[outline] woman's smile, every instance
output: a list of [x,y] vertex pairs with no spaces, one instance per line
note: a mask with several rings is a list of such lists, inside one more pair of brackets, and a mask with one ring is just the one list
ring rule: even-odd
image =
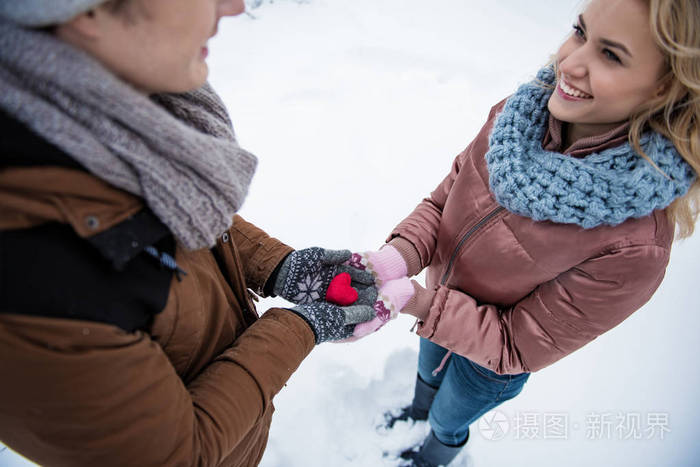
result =
[[559,96],[566,100],[571,101],[577,101],[588,100],[593,98],[593,96],[584,92],[568,83],[562,78],[560,78],[557,83],[557,92]]

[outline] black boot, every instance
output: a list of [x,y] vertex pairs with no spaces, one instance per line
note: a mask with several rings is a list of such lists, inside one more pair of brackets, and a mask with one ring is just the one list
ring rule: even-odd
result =
[[404,467],[430,467],[447,466],[458,454],[467,442],[469,438],[469,434],[467,434],[467,439],[461,444],[457,446],[453,446],[447,445],[439,441],[432,430],[419,450],[410,449],[403,452],[400,456],[406,463],[400,464]]
[[429,411],[438,389],[431,386],[424,382],[417,374],[413,401],[411,405],[402,408],[398,415],[393,415],[389,412],[384,414],[386,428],[392,428],[397,421],[406,421],[410,419],[417,421],[427,420]]

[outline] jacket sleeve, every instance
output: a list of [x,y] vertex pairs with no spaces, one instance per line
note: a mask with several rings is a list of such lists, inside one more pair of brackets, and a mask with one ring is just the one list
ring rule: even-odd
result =
[[512,374],[537,371],[568,355],[620,323],[649,300],[662,281],[670,253],[667,248],[654,245],[624,247],[585,262],[540,285],[527,296],[510,308],[478,303],[466,293],[440,285],[433,297],[427,317],[418,327],[418,334],[500,374]]
[[238,263],[243,265],[246,284],[258,294],[264,296],[264,288],[267,281],[280,262],[294,249],[275,238],[271,237],[259,228],[246,221],[240,216],[236,214],[232,227],[228,230],[241,257]]
[[81,465],[119,466],[215,466],[235,451],[236,457],[253,459],[262,451],[252,453],[248,437],[265,440],[267,427],[272,410],[271,400],[314,346],[313,334],[299,317],[283,310],[272,309],[246,331],[194,379],[186,385],[176,373],[162,349],[144,333],[126,333],[113,326],[74,320],[40,319],[16,315],[0,315],[0,373],[4,376],[0,389],[0,439],[10,447],[42,465],[68,466]]
[[[439,227],[441,222],[443,209],[454,183],[460,172],[465,160],[470,154],[477,138],[487,137],[493,125],[494,120],[505,104],[505,99],[492,108],[485,124],[480,131],[479,136],[463,151],[455,158],[450,171],[433,192],[416,207],[413,212],[395,227],[387,239],[388,242],[397,237],[407,240],[414,246],[420,258],[420,269],[427,267],[431,262],[436,246]],[[417,274],[421,270],[415,271],[409,271],[409,276]]]
[[463,160],[470,149],[470,146],[454,160],[451,170],[434,191],[417,206],[412,213],[396,226],[387,239],[388,242],[397,237],[402,238],[410,242],[417,252],[420,259],[420,269],[416,271],[408,271],[410,276],[415,275],[430,264],[436,247],[438,231],[440,224],[445,203],[456,178],[459,173]]

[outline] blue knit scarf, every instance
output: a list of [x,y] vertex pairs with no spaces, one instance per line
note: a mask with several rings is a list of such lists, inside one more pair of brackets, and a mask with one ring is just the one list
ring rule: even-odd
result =
[[502,112],[497,118],[489,140],[489,149],[485,156],[488,168],[490,188],[497,202],[511,212],[540,221],[547,220],[559,223],[573,223],[589,229],[603,224],[616,225],[630,218],[644,217],[657,209],[662,209],[686,193],[696,178],[694,171],[684,160],[670,141],[658,133],[648,132],[641,137],[641,146],[647,155],[670,178],[667,178],[633,150],[629,142],[579,159],[559,153],[543,150],[542,145],[549,118],[547,104],[552,91],[537,82],[555,84],[555,74],[550,66],[538,72],[537,80],[521,86],[507,101]]

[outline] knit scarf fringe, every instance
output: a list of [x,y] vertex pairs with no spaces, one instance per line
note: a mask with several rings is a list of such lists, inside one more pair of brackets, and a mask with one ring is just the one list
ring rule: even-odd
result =
[[549,118],[547,104],[553,89],[545,87],[540,83],[555,85],[555,74],[550,66],[538,72],[537,80],[521,86],[507,101],[502,112],[497,118],[489,140],[489,151],[485,154],[491,190],[497,202],[509,211],[535,220],[577,224],[587,229],[603,225],[617,225],[628,219],[647,216],[655,210],[665,208],[676,199],[685,195],[696,178],[694,171],[684,160],[670,141],[658,133],[646,132],[641,139],[641,147],[663,174],[637,153],[628,142],[579,159],[559,153],[543,150],[542,144]]
[[191,250],[213,246],[218,236],[228,228],[244,200],[257,163],[255,156],[238,147],[229,117],[221,100],[209,86],[181,95],[165,94],[148,97],[139,93],[104,68],[90,56],[44,32],[21,28],[0,20],[0,108],[75,159],[93,174],[111,184],[143,198],[151,209],[186,248]]

